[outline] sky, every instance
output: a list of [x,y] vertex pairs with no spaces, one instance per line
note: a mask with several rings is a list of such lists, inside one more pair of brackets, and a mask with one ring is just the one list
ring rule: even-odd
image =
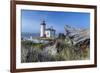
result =
[[52,26],[56,31],[58,33],[62,33],[66,30],[64,30],[64,26],[67,25],[77,28],[80,28],[85,29],[90,28],[90,13],[75,12],[63,12],[49,11],[44,11],[30,10],[21,10],[21,28],[22,32],[35,33],[40,33],[40,25],[43,20],[45,20],[46,26],[46,28],[48,28]]

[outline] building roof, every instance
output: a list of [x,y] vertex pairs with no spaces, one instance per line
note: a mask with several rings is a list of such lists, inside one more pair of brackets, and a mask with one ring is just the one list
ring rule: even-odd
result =
[[48,28],[45,30],[55,31],[55,29]]

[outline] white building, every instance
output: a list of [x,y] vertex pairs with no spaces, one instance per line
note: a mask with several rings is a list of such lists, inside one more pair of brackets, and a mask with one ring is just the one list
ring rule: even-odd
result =
[[51,28],[49,28],[45,30],[46,37],[55,37],[55,30]]
[[40,29],[40,37],[55,37],[55,29],[54,31],[53,27],[49,28],[46,29],[46,24],[44,20],[41,24]]

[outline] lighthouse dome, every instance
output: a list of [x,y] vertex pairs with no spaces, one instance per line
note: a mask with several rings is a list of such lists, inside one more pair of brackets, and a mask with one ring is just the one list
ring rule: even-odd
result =
[[45,21],[43,20],[41,24],[42,25],[46,25]]

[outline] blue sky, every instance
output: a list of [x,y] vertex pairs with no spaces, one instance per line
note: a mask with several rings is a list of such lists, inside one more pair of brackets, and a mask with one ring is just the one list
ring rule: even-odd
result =
[[86,28],[90,28],[90,14],[88,13],[71,12],[63,12],[49,11],[43,11],[29,10],[21,10],[21,28],[22,32],[37,33],[41,32],[40,31],[40,24],[44,19],[47,25],[45,26],[48,28],[52,26],[53,26],[53,27],[56,31],[58,33],[62,32],[61,33],[65,31],[64,28],[64,27],[66,24],[77,28],[81,28],[85,29]]

